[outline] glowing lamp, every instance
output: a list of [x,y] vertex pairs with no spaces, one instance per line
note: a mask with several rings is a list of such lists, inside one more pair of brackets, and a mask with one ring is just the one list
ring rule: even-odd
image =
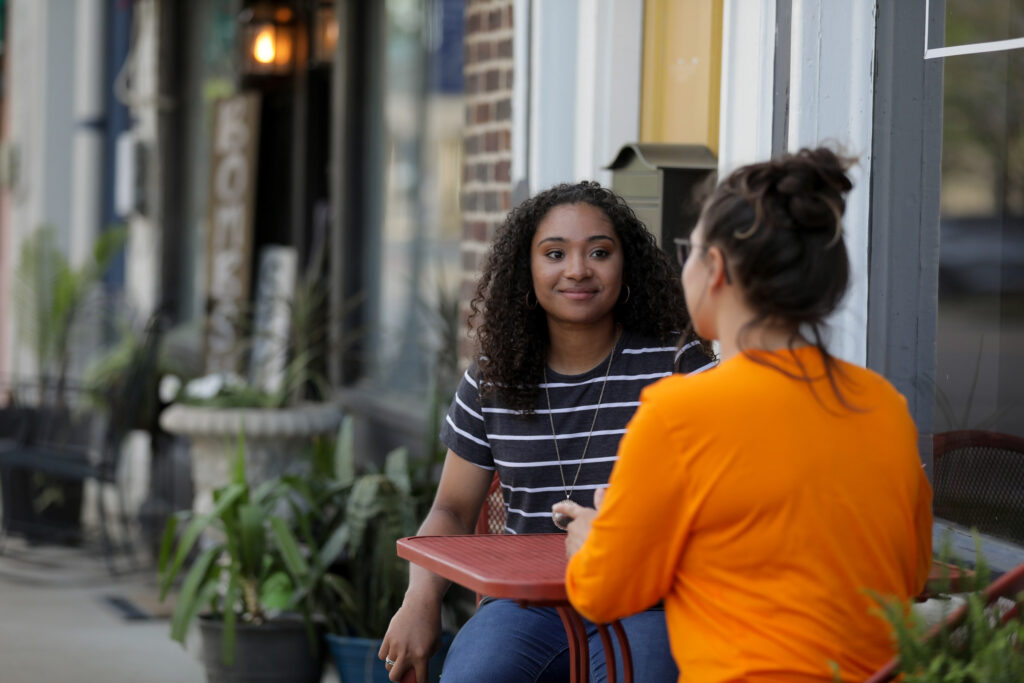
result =
[[239,36],[241,48],[241,64],[243,72],[248,75],[285,75],[293,70],[295,61],[296,25],[294,11],[286,5],[264,2],[243,9],[239,16]]

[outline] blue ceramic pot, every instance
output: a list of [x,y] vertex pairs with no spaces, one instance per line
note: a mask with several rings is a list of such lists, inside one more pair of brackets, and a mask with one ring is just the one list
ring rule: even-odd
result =
[[[325,635],[327,644],[342,683],[390,683],[384,662],[376,658],[382,641],[370,639],[345,636],[329,633]],[[439,680],[442,663],[455,635],[443,631],[439,650],[434,654],[429,663],[429,683],[435,683]]]

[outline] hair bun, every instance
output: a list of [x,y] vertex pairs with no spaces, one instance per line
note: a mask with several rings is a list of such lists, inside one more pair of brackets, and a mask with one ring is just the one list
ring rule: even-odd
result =
[[833,235],[832,243],[838,240],[841,235],[841,221],[845,208],[846,194],[854,187],[846,172],[853,160],[841,157],[828,148],[805,149],[772,163],[775,179],[773,188],[784,211],[782,213],[789,217],[790,228],[812,231],[823,231]]

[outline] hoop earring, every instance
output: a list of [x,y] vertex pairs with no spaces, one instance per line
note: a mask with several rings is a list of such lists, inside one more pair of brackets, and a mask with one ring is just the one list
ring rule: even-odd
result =
[[626,285],[626,298],[621,301],[618,303],[624,304],[628,302],[630,298],[631,292],[629,285]]
[[535,295],[532,304],[530,301],[530,297],[533,292],[532,290],[528,290],[525,297],[526,303],[526,307],[530,310],[534,310],[538,306],[539,302]]

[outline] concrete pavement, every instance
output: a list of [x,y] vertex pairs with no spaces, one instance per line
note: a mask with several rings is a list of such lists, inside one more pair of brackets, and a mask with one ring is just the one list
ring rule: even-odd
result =
[[[200,683],[206,679],[199,658],[198,634],[191,632],[186,649],[169,638],[168,608],[156,602],[155,571],[150,568],[119,576],[109,576],[102,558],[93,549],[50,546],[26,546],[20,539],[6,538],[0,556],[0,683],[44,683],[75,680],[85,683]],[[324,683],[338,683],[333,666],[326,666]],[[110,599],[127,607],[120,610]]]

